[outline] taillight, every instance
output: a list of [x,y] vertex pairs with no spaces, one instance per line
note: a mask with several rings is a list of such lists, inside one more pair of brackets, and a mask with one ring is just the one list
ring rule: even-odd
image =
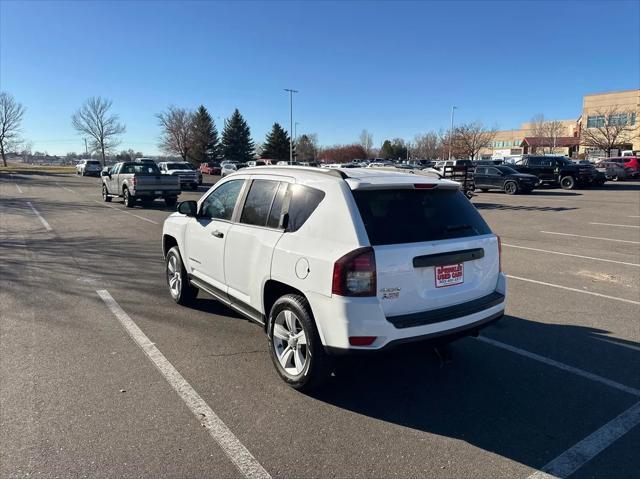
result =
[[134,176],[133,176],[131,181],[131,185],[134,186],[135,186],[137,182],[137,178]]
[[438,186],[435,184],[419,183],[413,185],[415,189],[432,189]]
[[501,260],[502,252],[501,243],[501,239],[500,237],[496,235],[498,241],[498,245],[499,263],[499,271],[502,272],[502,264]]
[[334,265],[332,287],[332,294],[344,296],[376,296],[376,273],[375,254],[372,247],[363,247],[348,253],[336,261]]

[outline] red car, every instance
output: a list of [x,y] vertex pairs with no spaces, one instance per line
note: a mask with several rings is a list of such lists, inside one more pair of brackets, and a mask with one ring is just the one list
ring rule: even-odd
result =
[[640,177],[640,161],[638,156],[625,156],[623,157],[617,157],[607,158],[606,161],[614,162],[622,165],[627,173],[628,177],[634,177],[632,178]]
[[207,163],[203,163],[201,164],[199,169],[202,174],[216,175],[220,175],[221,173],[221,167],[219,162],[211,162]]

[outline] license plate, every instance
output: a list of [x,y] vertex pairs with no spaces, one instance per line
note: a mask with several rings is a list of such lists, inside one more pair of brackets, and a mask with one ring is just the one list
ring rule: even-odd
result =
[[460,284],[464,282],[464,274],[463,263],[451,265],[436,266],[434,271],[435,277],[435,284],[436,288],[445,287]]
[[160,195],[158,194],[162,194],[162,190],[157,190],[155,191],[154,192],[154,193]]

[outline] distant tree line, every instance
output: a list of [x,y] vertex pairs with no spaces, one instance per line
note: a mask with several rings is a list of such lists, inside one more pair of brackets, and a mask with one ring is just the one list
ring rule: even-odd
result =
[[[201,104],[195,111],[171,105],[164,111],[156,115],[161,131],[159,146],[161,151],[197,165],[204,162],[226,160],[244,162],[257,158],[264,158],[279,161],[288,160],[291,153],[296,161],[349,162],[355,160],[379,158],[388,159],[441,159],[452,158],[477,159],[483,149],[491,147],[497,132],[495,128],[487,128],[480,122],[463,123],[448,131],[431,131],[417,134],[412,140],[407,141],[401,138],[384,139],[378,148],[374,147],[374,136],[365,128],[355,143],[320,147],[316,133],[305,133],[294,139],[278,122],[273,124],[263,143],[256,144],[252,138],[250,127],[238,109],[226,118],[220,135],[210,112]],[[142,156],[141,152],[126,150],[114,152],[127,128],[112,111],[112,100],[91,96],[71,117],[72,126],[87,141],[92,153],[105,163],[107,159],[127,160]],[[602,150],[609,156],[614,148],[630,144],[638,135],[636,112],[613,107],[595,113],[595,124],[584,125],[578,132],[580,143],[584,146]],[[7,154],[31,155],[31,145],[21,137],[25,108],[7,92],[0,92],[0,155],[6,167]],[[537,115],[532,121],[532,134],[545,151],[553,152],[560,138],[566,134],[562,122],[545,119],[543,115]]]

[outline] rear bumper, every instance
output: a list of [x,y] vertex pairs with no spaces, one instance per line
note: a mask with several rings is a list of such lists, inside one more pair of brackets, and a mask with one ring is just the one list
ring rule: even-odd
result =
[[[179,190],[135,190],[131,193],[133,197],[140,198],[154,198],[177,197],[182,192],[178,189]],[[156,191],[161,191],[160,193],[156,193]]]
[[[441,342],[476,333],[480,329],[504,316],[505,304],[506,280],[501,272],[494,292],[481,298],[445,308],[400,317],[401,322],[385,316],[378,298],[349,298],[338,296],[329,297],[313,293],[306,293],[313,312],[323,344],[329,354],[345,354],[382,351],[407,342],[426,341]],[[349,338],[355,336],[375,336],[375,341],[369,346],[350,346]]]

